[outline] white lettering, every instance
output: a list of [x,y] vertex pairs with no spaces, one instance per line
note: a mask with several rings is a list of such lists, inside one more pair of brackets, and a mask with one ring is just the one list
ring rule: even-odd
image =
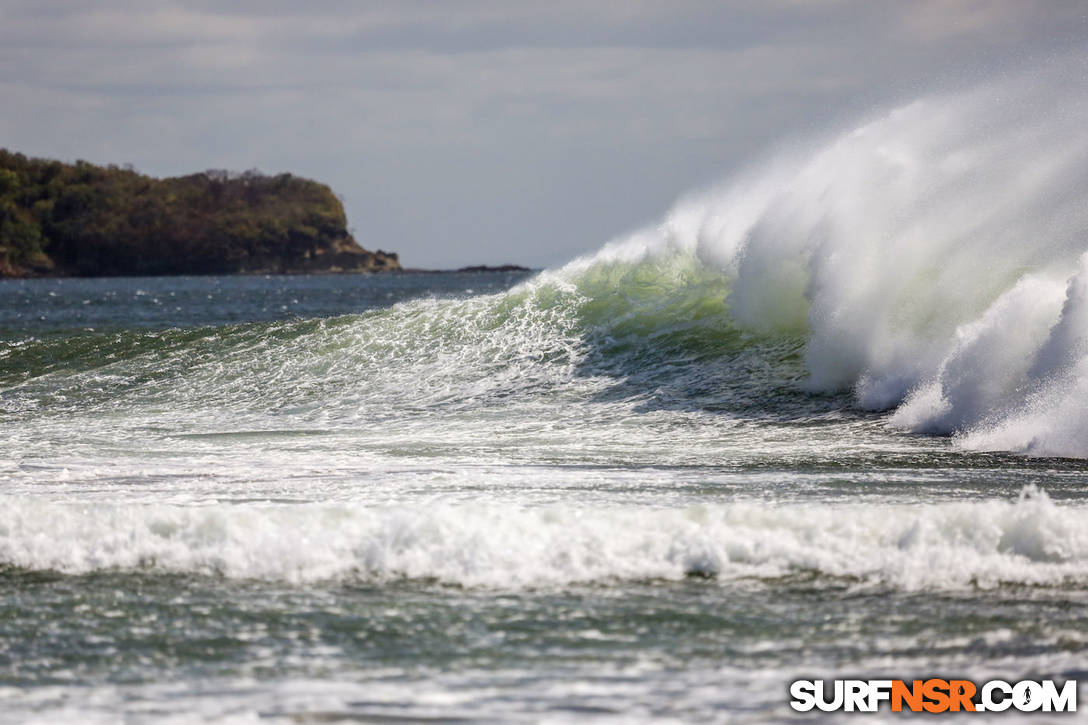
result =
[[1060,693],[1052,680],[1047,680],[1042,682],[1044,705],[1044,711],[1051,711],[1064,712],[1075,712],[1077,708],[1077,682],[1073,680],[1066,680]]
[[791,706],[795,711],[804,712],[810,711],[816,704],[816,698],[815,694],[816,688],[814,681],[798,680],[791,684],[790,689],[790,693],[793,698],[790,703]]
[[868,698],[868,712],[875,712],[879,710],[880,702],[890,700],[893,680],[869,680],[870,688]]
[[1031,712],[1039,709],[1042,705],[1042,688],[1038,683],[1028,680],[1018,682],[1013,688],[1012,697],[1013,704],[1017,710],[1024,712]]
[[[994,711],[999,712],[1007,710],[1012,704],[1011,694],[1013,690],[1011,685],[1007,682],[1000,680],[993,680],[986,683],[982,689],[981,694],[982,703],[984,707],[978,708],[987,711]],[[994,695],[995,691],[1002,693],[1003,697],[999,700],[995,700]]]
[[844,693],[843,680],[835,680],[833,684],[833,699],[827,700],[824,681],[817,682],[817,700],[816,705],[821,711],[828,712],[836,711],[842,707],[845,699]]

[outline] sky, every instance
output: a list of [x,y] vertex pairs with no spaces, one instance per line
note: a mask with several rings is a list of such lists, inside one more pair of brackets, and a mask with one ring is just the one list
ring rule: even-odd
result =
[[342,198],[356,239],[366,248],[396,251],[408,267],[445,268],[484,263],[552,267],[662,216],[678,197],[718,182],[783,143],[834,128],[933,92],[964,87],[1083,46],[1088,38],[1088,4],[1079,0],[857,0],[729,2],[568,1],[358,2],[244,0],[232,2],[0,0],[0,146],[35,156],[131,165],[145,173],[163,177],[210,169],[285,171],[326,182]]

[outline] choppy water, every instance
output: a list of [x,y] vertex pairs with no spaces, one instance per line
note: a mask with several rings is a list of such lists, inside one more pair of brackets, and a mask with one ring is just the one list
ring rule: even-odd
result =
[[681,203],[662,223],[558,269],[528,276],[477,275],[20,281],[0,282],[0,720],[44,722],[506,720],[779,720],[788,716],[787,682],[798,677],[1088,678],[1088,448],[1085,385],[1088,378],[1084,108],[1076,99],[1031,107],[1035,85],[1011,85],[958,96],[923,99],[811,149],[783,154],[715,191]]

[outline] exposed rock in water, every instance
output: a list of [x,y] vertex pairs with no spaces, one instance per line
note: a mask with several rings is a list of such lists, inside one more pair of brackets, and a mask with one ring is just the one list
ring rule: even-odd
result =
[[114,166],[100,167],[83,161],[67,164],[0,150],[0,276],[73,276],[372,272],[400,270],[397,254],[362,249],[348,231],[343,205],[327,185],[288,174],[265,176],[254,170],[239,174],[213,170],[181,177],[157,179]]
[[530,268],[518,265],[508,264],[503,265],[492,266],[488,265],[477,265],[462,267],[456,270],[456,272],[469,273],[494,272],[530,272]]

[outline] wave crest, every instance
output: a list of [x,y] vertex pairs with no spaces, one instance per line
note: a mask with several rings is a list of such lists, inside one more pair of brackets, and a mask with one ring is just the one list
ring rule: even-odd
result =
[[915,431],[953,433],[963,447],[1082,457],[1088,452],[1088,369],[1088,274],[1084,255],[1088,247],[1088,134],[1083,123],[1088,105],[1082,94],[1057,92],[1084,71],[1081,61],[1054,64],[1017,79],[958,94],[922,98],[811,149],[789,151],[740,175],[721,189],[681,203],[658,228],[639,232],[565,268],[576,276],[600,264],[635,263],[655,255],[686,254],[719,272],[725,281],[728,315],[742,329],[762,335],[804,337],[805,388],[813,392],[852,391],[859,406],[873,410],[897,409],[891,423]]
[[495,505],[430,505],[422,507],[367,507],[353,504],[180,506],[116,504],[76,505],[7,499],[0,512],[0,562],[10,567],[75,574],[111,570],[134,570],[291,581],[420,579],[466,586],[517,588],[624,580],[676,579],[695,574],[726,580],[812,574],[910,590],[993,586],[1003,583],[1056,585],[1088,583],[1088,508],[1056,505],[1042,492],[1027,488],[1018,501],[905,505],[873,503],[769,506],[743,502],[676,509],[633,507],[526,507]]

